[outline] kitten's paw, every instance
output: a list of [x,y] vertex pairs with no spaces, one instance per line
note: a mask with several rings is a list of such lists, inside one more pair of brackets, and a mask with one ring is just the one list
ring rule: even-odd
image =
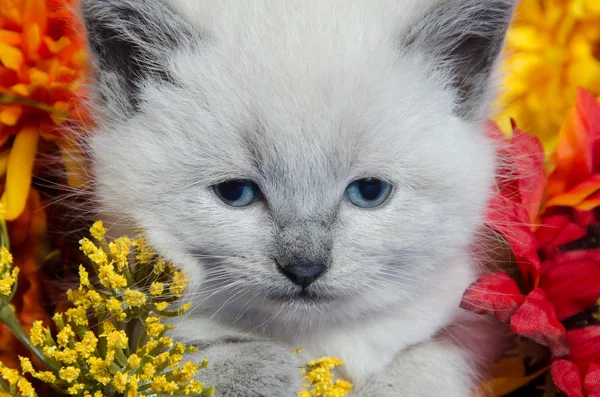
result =
[[374,374],[360,384],[356,385],[356,390],[348,397],[468,397],[472,396],[474,376],[471,360],[468,354],[460,348],[452,344],[438,341],[429,341],[400,353],[383,373]]
[[295,397],[301,385],[301,379],[297,357],[286,347],[278,344],[266,342],[243,342],[214,345],[198,353],[199,362],[206,357],[209,363],[209,369],[199,372],[199,379],[206,384],[216,387],[214,397]]

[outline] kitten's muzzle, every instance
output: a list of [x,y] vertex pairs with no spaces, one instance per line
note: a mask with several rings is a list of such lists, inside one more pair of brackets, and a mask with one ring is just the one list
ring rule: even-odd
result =
[[294,283],[304,288],[312,283],[325,272],[326,268],[325,264],[321,262],[316,262],[304,260],[298,260],[290,263],[283,267],[277,266],[279,271],[287,277]]

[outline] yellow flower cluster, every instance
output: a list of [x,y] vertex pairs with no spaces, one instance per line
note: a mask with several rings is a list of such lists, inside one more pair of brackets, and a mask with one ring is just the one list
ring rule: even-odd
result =
[[306,388],[299,393],[297,397],[344,397],[351,391],[352,387],[351,383],[347,381],[339,379],[334,381],[334,372],[331,370],[343,364],[340,359],[328,357],[323,357],[309,362],[303,370],[306,384]]
[[[180,306],[174,310],[168,310],[182,295],[187,285],[187,277],[160,259],[140,235],[132,240],[124,236],[109,243],[104,236],[106,229],[98,222],[89,230],[95,242],[88,239],[80,240],[81,249],[89,259],[97,276],[97,283],[90,281],[90,275],[82,265],[79,270],[80,284],[78,289],[68,291],[67,296],[73,307],[52,317],[58,331],[55,336],[39,321],[34,322],[27,340],[35,354],[48,366],[49,371],[36,371],[29,359],[20,357],[22,372],[49,384],[58,392],[79,397],[99,397],[118,396],[133,397],[149,395],[211,395],[214,391],[195,378],[199,369],[208,367],[206,361],[200,364],[184,361],[184,354],[198,350],[174,341],[167,333],[172,327],[161,322],[161,317],[181,315],[189,308],[190,304]],[[0,372],[9,383],[2,388],[9,395],[26,397],[35,396],[33,389],[27,389],[28,382],[15,371],[0,368]],[[135,326],[141,327],[141,334],[137,340],[133,340]],[[129,266],[130,254],[137,258],[136,266]]]
[[12,297],[15,291],[15,283],[17,279],[19,271],[19,268],[15,267],[13,269],[13,258],[7,248],[3,246],[0,250],[0,297],[8,302]]
[[0,383],[1,386],[0,391],[0,397],[13,397],[17,395],[24,397],[38,397],[32,385],[29,381],[19,374],[17,370],[11,369],[0,362],[0,374],[1,378]]
[[519,128],[528,133],[538,136],[543,141],[546,151],[554,149],[559,130],[565,116],[574,103],[577,88],[583,87],[596,96],[600,95],[600,0],[522,0],[517,10],[515,20],[507,35],[507,47],[506,58],[503,64],[505,79],[503,83],[503,93],[497,101],[502,110],[498,120],[504,131],[511,131],[509,118],[514,118]]

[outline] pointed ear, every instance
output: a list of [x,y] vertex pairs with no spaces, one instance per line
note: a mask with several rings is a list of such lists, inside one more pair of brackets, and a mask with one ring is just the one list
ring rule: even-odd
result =
[[424,51],[432,60],[437,69],[450,77],[450,84],[457,94],[455,113],[464,119],[475,120],[485,117],[488,110],[495,65],[504,44],[505,35],[512,18],[516,0],[436,0],[434,5],[427,10],[421,20],[401,36],[401,46],[416,52]]
[[162,82],[173,83],[168,67],[168,55],[180,47],[190,45],[198,36],[192,27],[162,0],[83,0],[81,6],[95,73],[95,84],[103,106],[110,112],[125,115],[137,110],[140,101],[139,92],[141,84],[150,79]]

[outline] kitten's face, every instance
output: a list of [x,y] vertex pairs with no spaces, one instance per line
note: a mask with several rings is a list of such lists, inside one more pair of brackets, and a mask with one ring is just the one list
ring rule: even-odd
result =
[[[255,15],[215,5],[209,21],[192,20],[189,25],[202,24],[207,39],[191,39],[164,54],[168,79],[143,79],[127,117],[113,116],[129,105],[118,104],[118,94],[107,100],[107,118],[91,141],[99,194],[108,209],[145,228],[155,247],[191,275],[192,292],[202,310],[232,310],[239,315],[244,308],[277,312],[354,314],[403,304],[427,292],[427,276],[464,254],[480,221],[494,171],[494,152],[473,112],[480,105],[458,98],[446,73],[436,71],[425,51],[399,46],[394,37],[418,22],[381,15],[380,26],[363,27],[374,21],[360,8],[346,10],[314,6],[277,12],[257,6]],[[193,3],[175,3],[174,10],[191,16]],[[119,86],[108,78],[102,83],[117,90]],[[339,17],[339,26],[331,23],[331,15]],[[405,4],[405,11],[418,12]]]

